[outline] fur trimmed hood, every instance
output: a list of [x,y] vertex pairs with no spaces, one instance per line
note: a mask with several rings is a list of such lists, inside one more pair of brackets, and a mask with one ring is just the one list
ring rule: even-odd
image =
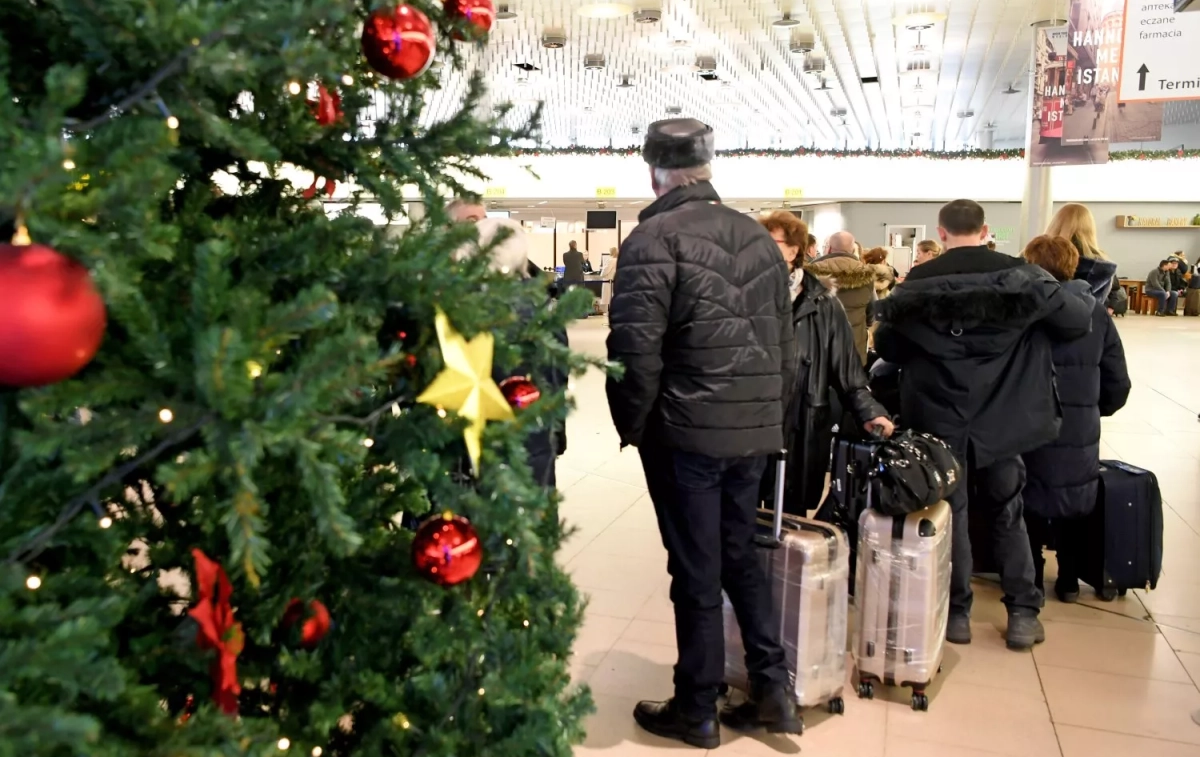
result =
[[1092,294],[1097,300],[1102,301],[1106,300],[1113,284],[1113,279],[1117,272],[1117,264],[1110,261],[1094,258],[1081,257],[1075,275],[1074,279],[1084,281],[1089,285]]
[[1011,325],[1022,328],[1041,313],[1047,302],[1046,285],[1058,286],[1049,275],[1036,266],[1026,265],[994,273],[964,274],[915,280],[898,285],[888,298],[876,303],[876,316],[882,322],[901,327],[909,323],[926,322],[969,328],[978,324]]
[[875,273],[873,269],[847,253],[834,253],[817,258],[803,266],[806,272],[821,279],[823,284],[832,291],[857,289],[868,286],[874,287]]

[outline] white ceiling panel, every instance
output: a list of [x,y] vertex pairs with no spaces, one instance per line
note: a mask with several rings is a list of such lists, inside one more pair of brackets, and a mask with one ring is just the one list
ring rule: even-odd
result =
[[[884,0],[626,0],[629,5],[662,13],[657,23],[636,23],[632,15],[613,19],[585,18],[578,13],[585,0],[513,0],[505,4],[517,17],[496,23],[488,42],[467,50],[467,59],[486,74],[490,106],[511,101],[513,122],[528,117],[540,102],[544,107],[541,144],[548,147],[626,147],[640,145],[648,123],[677,114],[697,118],[714,126],[719,148],[893,148],[954,149],[977,145],[986,127],[997,144],[1021,143],[1025,134],[1028,79],[1036,21],[1053,10],[1053,0],[942,0],[900,3]],[[468,78],[447,68],[439,91],[428,94],[428,120],[443,120],[460,105]],[[812,35],[816,49],[807,56],[788,51],[791,33]],[[932,13],[931,25],[895,23],[898,18],[912,12]],[[559,50],[542,46],[547,33],[563,34],[566,42]],[[824,74],[805,73],[806,61],[824,58]],[[603,59],[602,70],[586,70],[585,59]],[[777,26],[786,13],[797,26]],[[699,58],[709,70],[693,70]],[[1002,94],[1013,83],[1019,94]]]

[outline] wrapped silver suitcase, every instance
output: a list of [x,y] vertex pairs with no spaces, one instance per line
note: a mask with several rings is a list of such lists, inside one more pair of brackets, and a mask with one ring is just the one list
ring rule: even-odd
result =
[[869,508],[860,517],[856,593],[856,604],[859,614],[858,634],[855,644],[859,678],[859,697],[873,698],[875,682],[912,688],[912,709],[928,710],[928,699],[924,691],[941,667],[949,610],[951,547],[951,509],[945,501],[932,506],[905,516],[887,516]]
[[[848,623],[849,545],[843,531],[830,524],[784,514],[778,504],[774,511],[759,510],[757,543],[762,566],[770,584],[797,705],[802,708],[825,704],[835,715],[844,713],[843,690],[847,675],[846,656]],[[733,608],[726,596],[724,604],[726,684],[746,691],[748,680],[743,643]],[[783,503],[786,459],[781,455],[777,469],[775,503]]]

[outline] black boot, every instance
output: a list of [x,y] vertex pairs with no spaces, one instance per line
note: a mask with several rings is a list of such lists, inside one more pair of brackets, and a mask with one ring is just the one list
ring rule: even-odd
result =
[[946,637],[946,641],[955,644],[963,645],[970,644],[972,640],[972,633],[970,623],[970,617],[966,615],[951,613],[948,618]]
[[1036,611],[1024,610],[1020,611],[1010,611],[1008,617],[1008,628],[1006,634],[1007,647],[1011,650],[1020,651],[1031,649],[1034,645],[1045,642],[1045,629],[1039,619]]
[[778,683],[777,684],[752,685],[750,695],[747,701],[737,706],[727,705],[721,712],[720,721],[733,730],[746,731],[764,728],[770,733],[787,734],[801,734],[803,730],[803,723],[797,712],[793,699],[786,688]]
[[1080,591],[1078,580],[1065,579],[1060,577],[1056,580],[1054,588],[1056,595],[1060,602],[1067,603],[1074,603],[1078,602]]
[[673,699],[665,702],[643,701],[637,705],[634,711],[634,719],[641,728],[653,734],[664,738],[678,740],[695,747],[706,749],[714,749],[720,747],[720,732],[717,718],[713,715],[694,719],[685,717],[675,706]]

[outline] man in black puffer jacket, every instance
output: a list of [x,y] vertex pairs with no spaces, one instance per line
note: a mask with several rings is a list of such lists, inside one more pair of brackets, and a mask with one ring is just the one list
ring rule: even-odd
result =
[[953,545],[948,642],[964,644],[971,641],[972,563],[967,507],[983,515],[989,526],[1009,617],[1007,640],[1010,649],[1028,649],[1046,637],[1038,615],[1044,599],[1035,582],[1034,564],[1023,519],[1022,494],[1026,472],[1020,456],[1058,437],[1061,414],[1051,355],[1052,342],[1076,340],[1090,332],[1093,303],[1064,292],[1054,278],[1038,267],[986,247],[988,231],[982,206],[970,200],[955,200],[940,210],[938,231],[947,252],[917,268],[877,307],[876,349],[884,360],[901,365],[901,417],[907,427],[941,437],[953,447],[967,476],[950,500],[953,512]]
[[640,214],[640,223],[622,246],[610,309],[609,358],[624,365],[624,376],[608,383],[609,404],[622,444],[638,446],[668,557],[679,657],[675,670],[675,698],[667,702],[641,702],[633,715],[646,731],[708,749],[719,746],[716,704],[724,673],[722,587],[730,597],[743,634],[752,689],[749,703],[721,716],[742,727],[765,726],[773,732],[799,733],[801,727],[788,688],[788,673],[771,604],[771,595],[753,546],[759,483],[771,455],[783,447],[784,413],[795,376],[792,308],[786,263],[766,230],[754,218],[723,206],[710,182],[714,135],[709,127],[690,118],[653,123],[648,130],[643,155],[650,167],[657,200]]

